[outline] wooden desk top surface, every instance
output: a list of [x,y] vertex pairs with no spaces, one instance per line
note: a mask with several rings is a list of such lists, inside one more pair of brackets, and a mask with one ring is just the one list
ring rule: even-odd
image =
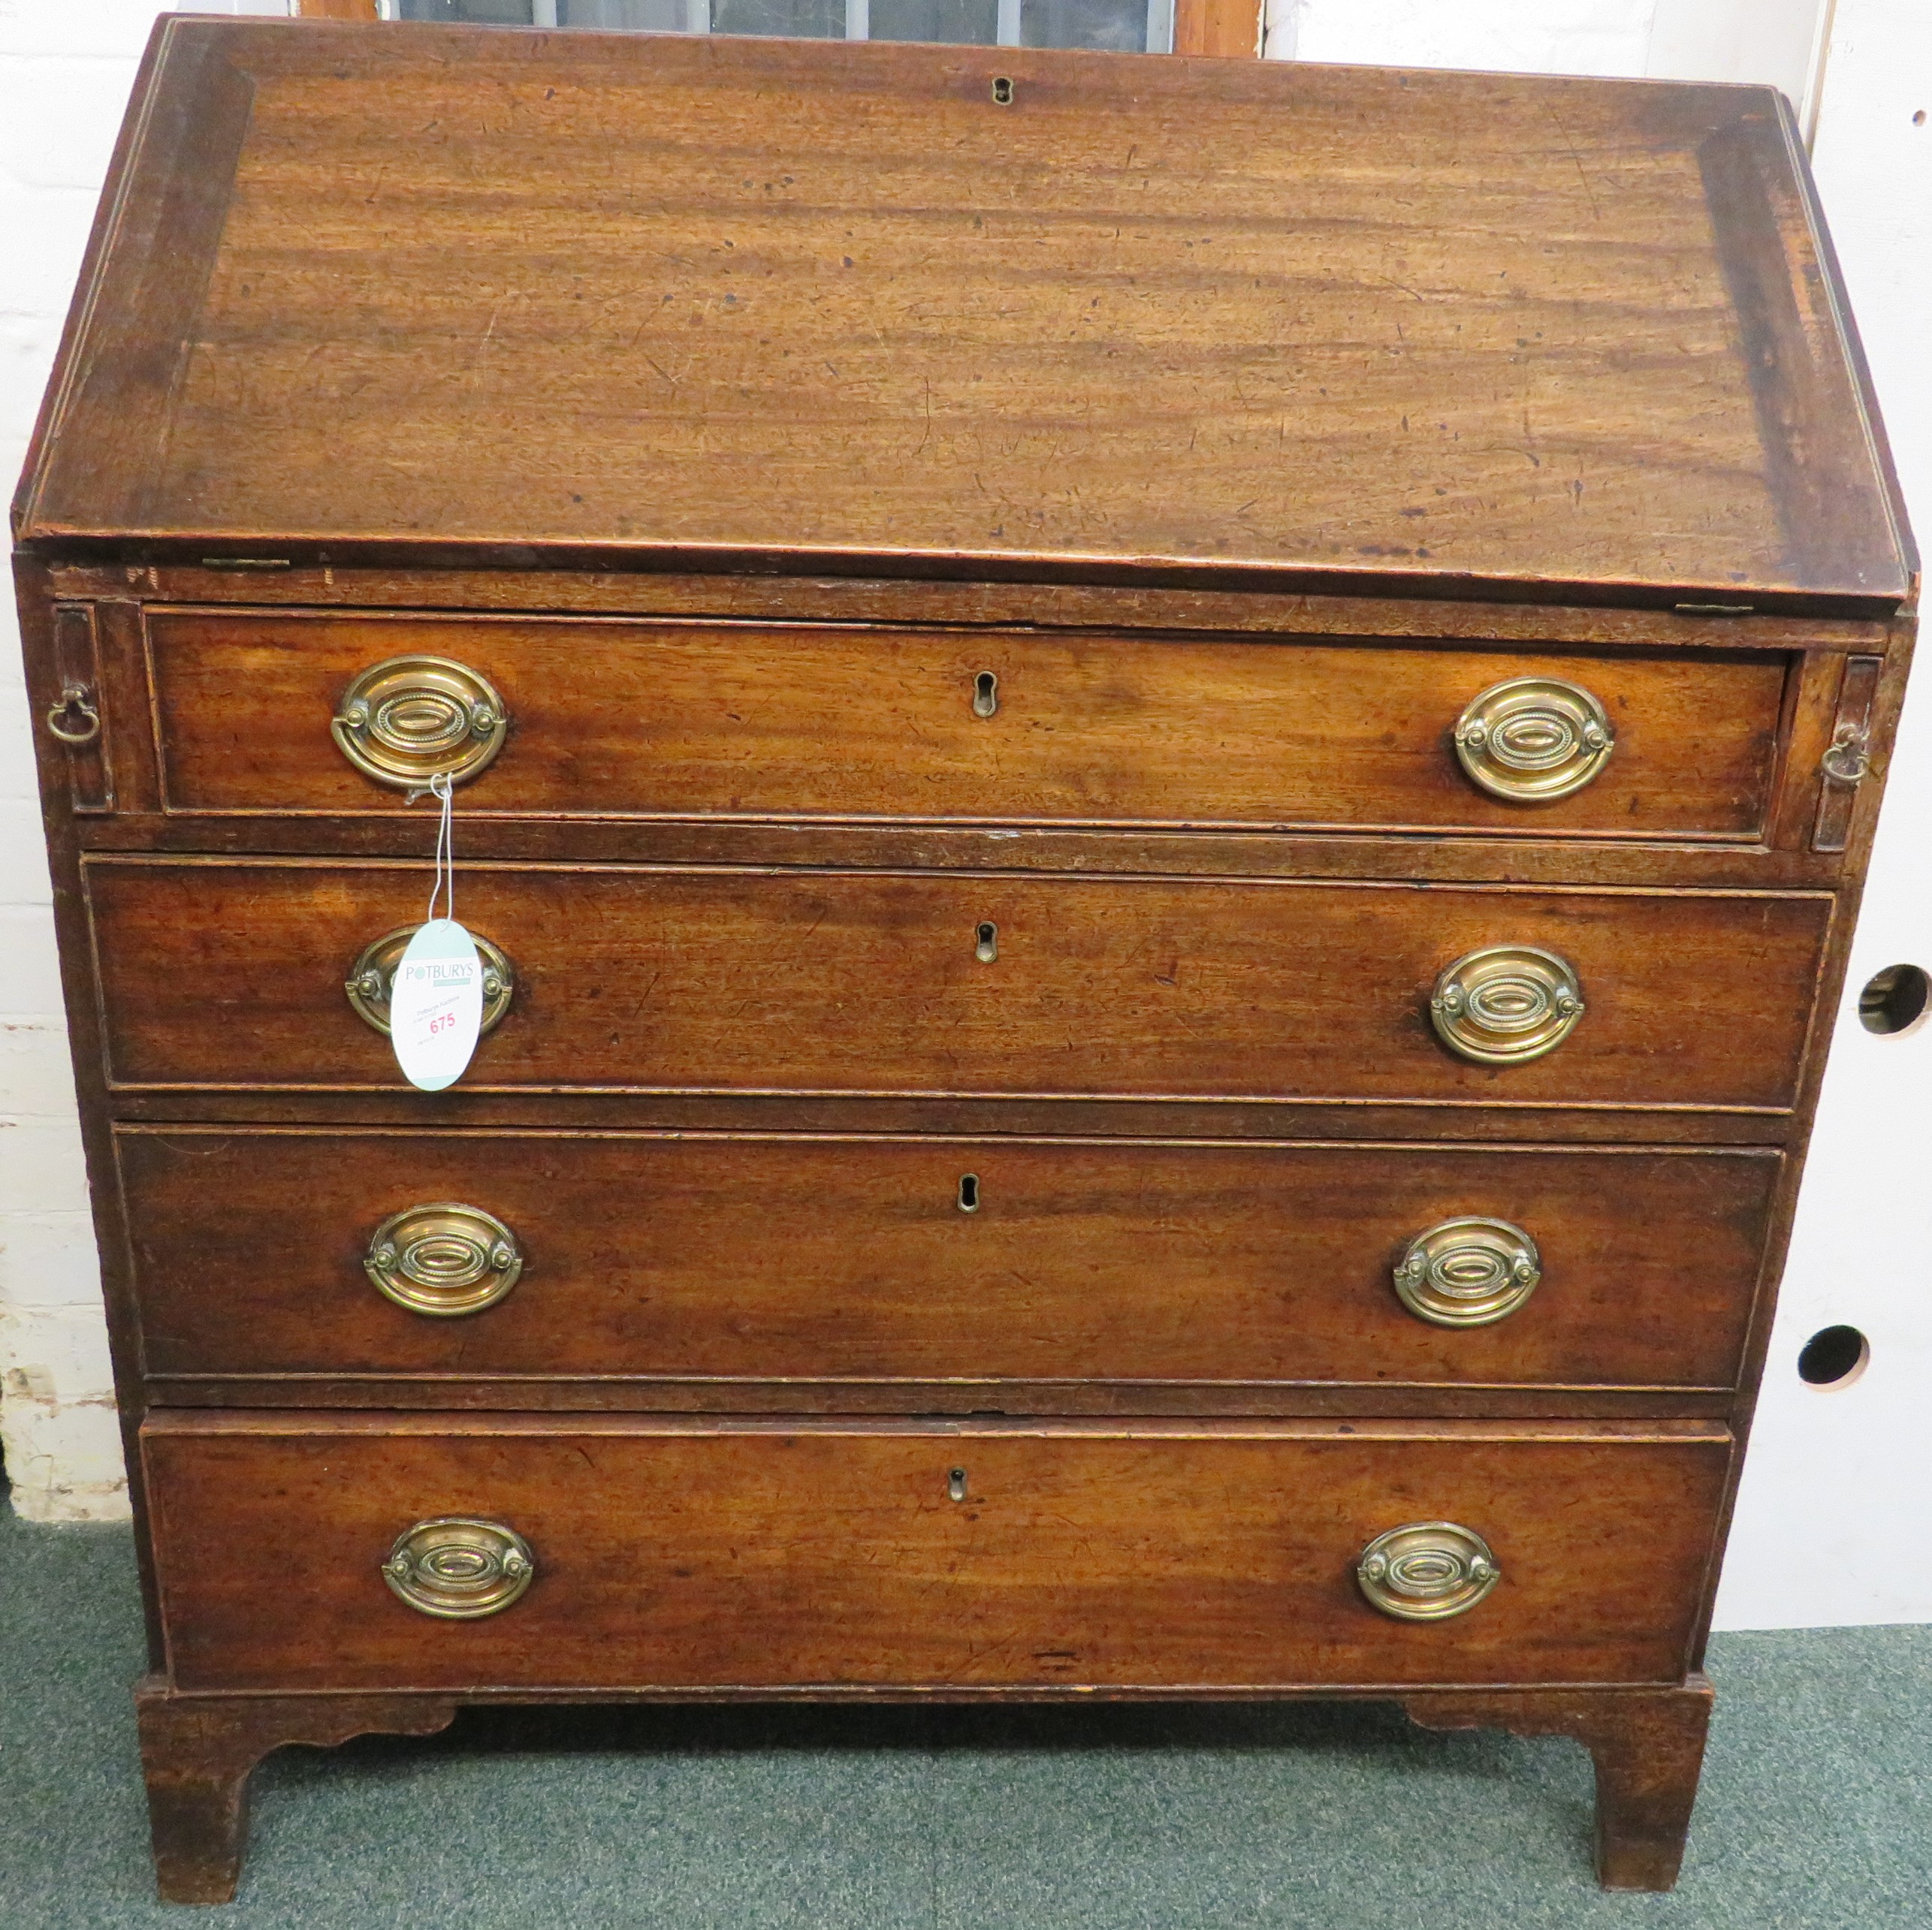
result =
[[452,556],[874,572],[1396,589],[1461,584],[1561,599],[1885,605],[1907,593],[1914,561],[1787,112],[1770,90],[1031,51],[165,18],[158,28],[14,522],[37,548],[107,539],[373,558],[449,546]]

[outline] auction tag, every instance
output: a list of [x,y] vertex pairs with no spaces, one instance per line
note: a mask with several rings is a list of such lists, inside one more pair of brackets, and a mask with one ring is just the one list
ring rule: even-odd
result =
[[479,1038],[482,1013],[482,970],[475,943],[465,927],[451,918],[434,918],[418,927],[395,970],[390,1003],[391,1033],[396,1057],[405,1077],[417,1088],[435,1092],[451,1086],[467,1067]]

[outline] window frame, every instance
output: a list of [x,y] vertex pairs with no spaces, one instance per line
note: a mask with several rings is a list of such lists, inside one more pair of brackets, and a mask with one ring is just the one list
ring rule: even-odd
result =
[[[1177,55],[1238,58],[1260,58],[1265,32],[1265,0],[1173,0],[1174,20],[1173,52]],[[380,18],[377,0],[294,0],[292,12],[298,17],[375,21]]]

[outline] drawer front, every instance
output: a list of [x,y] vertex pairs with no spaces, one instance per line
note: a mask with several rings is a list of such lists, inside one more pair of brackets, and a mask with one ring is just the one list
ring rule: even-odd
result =
[[[158,1374],[361,1374],[961,1381],[1095,1380],[1719,1387],[1734,1381],[1780,1157],[1770,1153],[808,1138],[164,1129],[119,1133],[148,1368]],[[1397,1297],[1393,1271],[1419,1236],[1466,1220],[1497,1220],[1526,1235],[1541,1279],[1490,1324],[1437,1325],[1451,1300],[1419,1295],[1426,1319]],[[491,1220],[504,1230],[515,1262],[487,1265]],[[385,1243],[420,1248],[421,1259],[367,1264]],[[1480,1266],[1481,1228],[1445,1239]],[[451,1203],[489,1217],[451,1220]],[[474,1256],[452,1265],[451,1237]]]
[[[1822,895],[1566,891],[1148,880],[490,866],[460,875],[459,915],[509,956],[517,988],[507,1018],[483,1040],[465,1083],[483,1088],[1274,1097],[1786,1108],[1796,1090],[1831,900]],[[371,862],[111,860],[87,864],[113,1079],[122,1084],[394,1087],[401,1083],[387,1039],[355,1015],[343,986],[369,942],[424,915],[428,867]],[[1566,1039],[1540,1059],[1503,1066],[1452,1054],[1431,1026],[1432,988],[1463,954],[1498,945],[1547,948],[1573,967],[1587,1008]]]
[[[363,672],[402,656],[441,658],[473,671],[509,715],[507,739],[462,792],[466,813],[1004,823],[1458,828],[1507,834],[1749,838],[1761,829],[1775,762],[1786,664],[1781,656],[1665,652],[1621,656],[1330,644],[1140,641],[1118,637],[611,621],[429,619],[282,612],[157,612],[148,621],[168,804],[176,811],[364,813],[397,809],[398,792],[355,765],[331,736]],[[1614,744],[1601,767],[1568,796],[1526,801],[1493,795],[1464,771],[1452,735],[1467,706],[1500,683],[1525,677],[1579,685],[1600,707]],[[448,753],[456,761],[485,755],[489,728]],[[412,686],[382,683],[374,702],[407,701]]]
[[[1685,1670],[1729,1450],[1721,1432],[1653,1433],[1281,1423],[1224,1434],[1137,1428],[984,1431],[849,1425],[370,1422],[176,1415],[150,1418],[143,1434],[162,1608],[174,1681],[183,1689],[521,1687],[1072,1686],[1233,1688],[1253,1685],[1671,1681]],[[535,1576],[509,1606],[476,1619],[442,1619],[409,1605],[383,1574],[399,1539],[418,1523],[455,1518],[509,1528],[528,1550]],[[1485,1542],[1502,1578],[1467,1612],[1437,1621],[1397,1621],[1369,1605],[1355,1573],[1366,1545],[1393,1527],[1455,1523]]]

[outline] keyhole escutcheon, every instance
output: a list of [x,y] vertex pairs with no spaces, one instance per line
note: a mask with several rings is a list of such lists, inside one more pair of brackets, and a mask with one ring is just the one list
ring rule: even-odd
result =
[[971,1214],[978,1211],[980,1203],[980,1184],[977,1175],[968,1173],[961,1176],[958,1184],[957,1202],[958,1210],[963,1213]]
[[972,707],[974,714],[981,718],[989,718],[995,714],[998,707],[998,679],[995,674],[989,671],[982,671],[975,677]]
[[992,921],[983,921],[977,925],[976,933],[975,955],[980,962],[995,962],[998,956],[997,925]]
[[956,1467],[949,1470],[948,1481],[949,1497],[953,1502],[962,1502],[967,1497],[967,1471],[962,1467]]

